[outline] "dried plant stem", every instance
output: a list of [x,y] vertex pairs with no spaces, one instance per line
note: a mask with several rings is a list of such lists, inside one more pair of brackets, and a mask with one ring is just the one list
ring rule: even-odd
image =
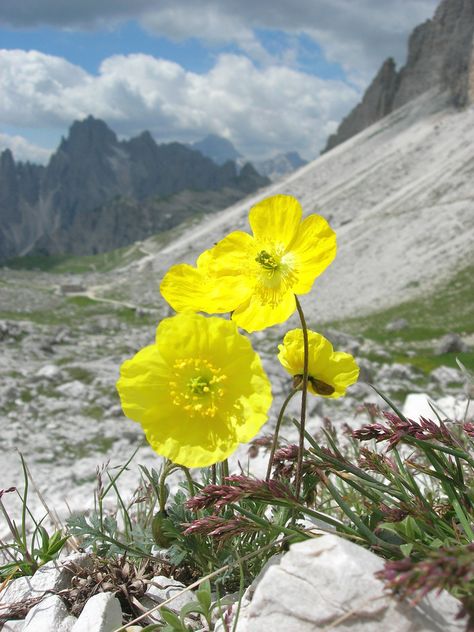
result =
[[273,440],[268,462],[266,477],[266,482],[270,479],[272,464],[275,452],[277,447],[279,434],[280,429],[284,414],[289,403],[296,393],[301,389],[295,387],[290,393],[284,401],[280,410],[275,429]]
[[295,294],[296,307],[300,318],[303,335],[304,361],[303,370],[303,378],[301,387],[302,391],[300,425],[299,447],[296,474],[295,487],[295,494],[298,499],[300,495],[303,459],[305,432],[307,398],[308,376],[309,346],[308,343],[308,332],[305,317],[300,302]]

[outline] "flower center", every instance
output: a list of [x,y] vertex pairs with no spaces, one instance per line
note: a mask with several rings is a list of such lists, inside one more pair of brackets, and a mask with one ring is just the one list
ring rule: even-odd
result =
[[218,410],[219,401],[225,394],[222,384],[227,378],[220,368],[216,367],[210,362],[203,359],[187,358],[177,360],[174,364],[170,383],[170,394],[174,405],[183,410],[192,418],[197,415],[209,417],[214,417]]
[[255,291],[260,297],[262,305],[270,304],[273,308],[280,303],[284,296],[292,287],[295,283],[297,279],[294,269],[294,256],[290,253],[284,253],[283,247],[280,252],[277,247],[271,252],[262,249],[254,259],[259,265],[257,273],[257,281]]
[[279,263],[273,255],[264,250],[262,250],[255,259],[261,266],[263,268],[272,272],[278,270],[279,266]]

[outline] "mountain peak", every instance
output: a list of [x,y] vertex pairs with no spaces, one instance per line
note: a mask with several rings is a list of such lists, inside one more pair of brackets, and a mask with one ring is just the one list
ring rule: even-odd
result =
[[362,100],[341,123],[336,133],[329,138],[324,152],[343,142],[393,111],[430,90],[440,93],[445,92],[449,104],[458,107],[464,107],[474,102],[474,0],[442,0],[438,6],[433,17],[415,28],[409,38],[407,62],[398,72],[392,58],[385,61],[366,91]]
[[201,153],[205,156],[210,158],[217,164],[221,165],[228,161],[237,161],[241,156],[234,146],[229,140],[214,134],[208,134],[205,138],[200,141],[194,143],[190,146]]
[[61,144],[62,149],[69,151],[76,151],[83,152],[106,147],[117,144],[117,138],[115,134],[107,125],[103,120],[95,118],[91,115],[79,121],[74,121],[69,130],[68,136]]

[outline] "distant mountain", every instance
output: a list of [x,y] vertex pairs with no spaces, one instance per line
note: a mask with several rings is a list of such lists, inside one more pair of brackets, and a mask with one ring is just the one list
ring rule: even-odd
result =
[[238,162],[242,157],[241,155],[230,141],[224,138],[214,134],[210,134],[200,141],[194,143],[190,146],[201,153],[205,156],[211,159],[218,165],[222,165],[229,161]]
[[259,173],[273,181],[277,180],[303,166],[308,163],[295,151],[279,154],[267,160],[256,162],[254,166]]
[[442,0],[433,17],[415,28],[409,39],[407,63],[398,72],[394,60],[390,58],[385,61],[364,95],[362,100],[341,123],[336,133],[330,136],[324,151],[328,151],[400,107],[429,90],[446,93],[447,104],[457,107],[464,107],[474,102],[474,0]]
[[87,254],[111,249],[175,225],[193,213],[192,195],[178,197],[175,204],[170,204],[170,198],[187,191],[206,192],[209,210],[217,210],[269,183],[268,179],[259,175],[251,165],[245,165],[239,172],[234,162],[218,165],[200,152],[179,143],[157,144],[147,131],[127,141],[120,141],[104,121],[90,117],[72,124],[68,134],[45,167],[15,161],[11,152],[6,149],[0,156],[0,260],[33,252]]

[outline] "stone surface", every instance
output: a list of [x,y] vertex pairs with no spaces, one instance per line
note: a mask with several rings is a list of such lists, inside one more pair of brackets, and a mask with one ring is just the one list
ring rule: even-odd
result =
[[0,605],[10,604],[19,603],[27,599],[40,597],[48,591],[58,591],[67,587],[71,576],[71,572],[63,562],[51,561],[39,568],[33,576],[29,577],[21,577],[9,583],[0,593]]
[[9,620],[4,623],[2,629],[1,627],[2,632],[22,632],[24,628],[24,620]]
[[436,355],[441,355],[447,353],[458,353],[465,352],[469,351],[469,346],[464,342],[459,334],[453,333],[449,333],[442,337],[436,345],[435,350]]
[[343,119],[336,133],[329,137],[325,150],[331,149],[417,97],[431,90],[440,93],[446,92],[449,104],[463,107],[474,101],[474,3],[470,0],[442,0],[433,17],[415,28],[409,38],[407,63],[397,72],[393,59],[386,60],[365,93],[361,102]]
[[404,318],[400,318],[389,322],[385,327],[386,331],[393,332],[402,331],[400,330],[406,329],[409,325],[409,324],[408,320]]
[[112,632],[122,625],[122,613],[119,601],[112,593],[99,593],[89,599],[76,622],[71,629],[71,632]]
[[[172,597],[174,597],[173,601],[167,604],[167,608],[179,614],[180,611],[183,606],[195,600],[195,597],[192,591],[182,592],[185,587],[182,583],[166,576],[157,576],[152,579],[152,583],[148,588],[145,594],[141,599],[141,603],[145,608],[150,609],[158,604],[162,603]],[[156,620],[160,620],[159,611],[152,615]]]
[[237,626],[237,632],[254,632],[268,630],[275,632],[312,632],[329,629],[350,632],[452,632],[461,632],[464,628],[464,623],[454,620],[460,604],[447,593],[427,598],[415,609],[384,594],[383,583],[374,577],[374,573],[383,567],[383,560],[369,551],[334,535],[324,536],[293,545],[278,565],[273,565],[264,576],[256,590],[251,603],[242,610]]
[[21,632],[70,632],[75,621],[75,617],[69,616],[66,606],[59,596],[55,595],[49,595],[31,609],[26,617],[24,626]]

